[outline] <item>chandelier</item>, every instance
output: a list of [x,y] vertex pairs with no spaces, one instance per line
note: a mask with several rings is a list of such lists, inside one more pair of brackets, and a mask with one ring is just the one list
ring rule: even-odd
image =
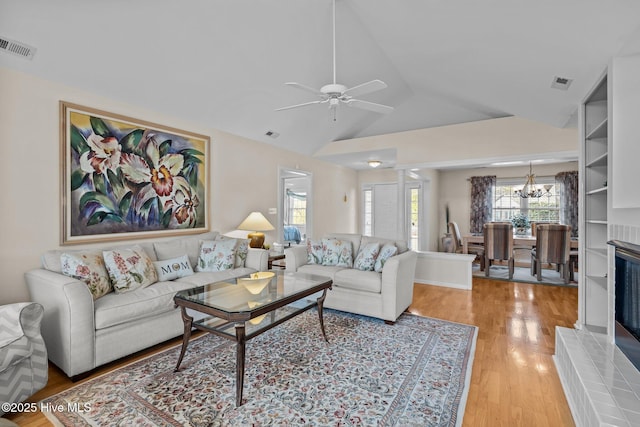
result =
[[[530,161],[530,170],[528,175],[526,175],[526,182],[521,190],[516,190],[514,193],[518,196],[524,199],[529,198],[540,198],[545,194],[542,189],[537,187],[535,181],[535,176],[532,172],[532,164]],[[550,190],[554,185],[548,184],[543,186],[547,194],[550,194]]]

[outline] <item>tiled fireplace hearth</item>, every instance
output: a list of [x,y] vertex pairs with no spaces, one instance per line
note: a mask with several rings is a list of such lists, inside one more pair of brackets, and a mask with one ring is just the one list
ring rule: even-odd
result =
[[[612,343],[613,339],[604,333],[592,332],[586,329],[580,330],[558,327],[556,331],[556,347],[554,360],[575,421],[577,426],[640,426],[640,373],[620,350]],[[609,236],[613,239],[640,245],[640,227],[610,225]],[[610,267],[611,275],[614,268]]]

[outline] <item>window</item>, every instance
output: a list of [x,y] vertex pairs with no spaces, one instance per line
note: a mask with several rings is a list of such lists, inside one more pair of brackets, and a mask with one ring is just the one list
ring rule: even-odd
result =
[[365,188],[363,191],[363,200],[364,226],[364,230],[363,234],[367,236],[371,236],[373,228],[373,206],[372,197],[373,191],[369,188]]
[[407,229],[409,233],[408,244],[409,242],[409,249],[419,251],[420,223],[420,187],[411,185],[407,190],[408,195],[407,199],[408,203],[408,215],[409,223]]
[[544,193],[542,197],[538,198],[530,198],[524,199],[514,193],[517,190],[522,189],[524,182],[520,179],[497,179],[494,195],[494,204],[493,208],[492,221],[509,221],[515,214],[520,213],[527,215],[530,221],[537,222],[559,222],[560,205],[558,190],[554,177],[541,177],[536,179],[536,185],[541,188],[545,185],[551,185],[549,191]]

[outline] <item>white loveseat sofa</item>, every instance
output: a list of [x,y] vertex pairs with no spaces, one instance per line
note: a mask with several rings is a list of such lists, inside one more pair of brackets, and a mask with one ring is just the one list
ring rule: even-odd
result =
[[[179,291],[218,281],[228,280],[255,272],[267,270],[269,251],[249,248],[243,266],[221,271],[204,271],[172,280],[159,281],[148,286],[124,293],[111,292],[95,300],[86,283],[62,274],[61,253],[75,252],[71,250],[55,250],[46,252],[42,258],[42,267],[25,273],[27,284],[32,300],[44,306],[44,317],[41,330],[47,348],[49,359],[70,377],[77,377],[97,367],[182,334],[184,328],[179,309],[174,306],[173,296]],[[214,240],[218,235],[217,231],[169,240],[139,243],[152,261],[169,259],[186,254],[194,270],[199,256],[201,242]],[[115,247],[122,248],[133,245],[120,244]]]
[[286,271],[297,271],[331,277],[333,281],[333,288],[327,294],[324,307],[378,318],[384,320],[388,323],[393,323],[408,308],[412,301],[415,271],[417,258],[417,252],[407,250],[406,242],[353,234],[333,234],[326,235],[326,239],[338,239],[351,242],[353,258],[355,259],[361,247],[371,243],[377,242],[381,244],[392,243],[398,248],[398,254],[387,259],[382,268],[382,272],[370,271],[363,271],[350,267],[332,266],[308,263],[308,246],[296,246],[286,249]]

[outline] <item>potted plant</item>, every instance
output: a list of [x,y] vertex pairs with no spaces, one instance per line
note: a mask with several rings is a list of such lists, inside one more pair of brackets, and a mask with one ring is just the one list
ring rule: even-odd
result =
[[511,221],[515,230],[516,234],[526,234],[528,229],[530,228],[530,223],[529,219],[526,215],[522,213],[518,213],[511,218]]

